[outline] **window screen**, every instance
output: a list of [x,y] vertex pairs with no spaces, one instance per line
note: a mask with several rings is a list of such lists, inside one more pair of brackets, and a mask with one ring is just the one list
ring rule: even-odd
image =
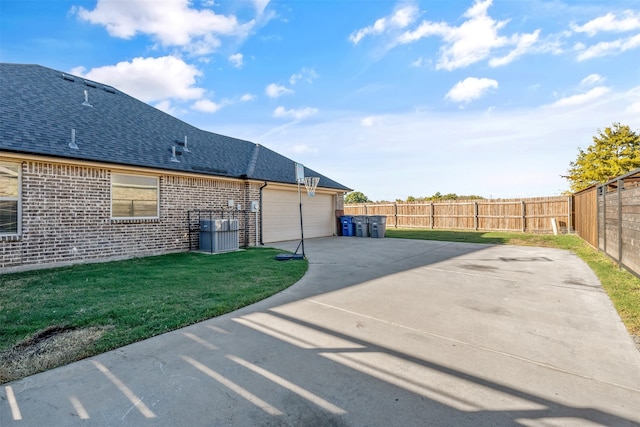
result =
[[20,230],[20,164],[0,162],[0,235],[13,234],[19,234]]
[[159,204],[159,182],[157,177],[152,177],[132,175],[112,174],[111,208],[112,206],[112,218],[159,218]]

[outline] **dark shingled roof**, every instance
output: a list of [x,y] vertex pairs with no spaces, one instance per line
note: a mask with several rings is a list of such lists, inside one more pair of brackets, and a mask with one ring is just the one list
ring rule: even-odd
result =
[[[114,164],[162,169],[170,171],[199,173],[207,175],[295,184],[295,169],[293,161],[263,146],[254,143],[201,130],[167,114],[112,87],[37,65],[10,64],[2,63],[0,67],[0,150]],[[305,167],[305,176],[320,176],[319,187],[349,191],[347,187]],[[75,129],[77,149],[70,148],[72,129]],[[172,146],[176,147],[179,162],[171,162]],[[185,135],[190,152],[186,152],[183,147]],[[85,105],[85,90],[90,106]]]

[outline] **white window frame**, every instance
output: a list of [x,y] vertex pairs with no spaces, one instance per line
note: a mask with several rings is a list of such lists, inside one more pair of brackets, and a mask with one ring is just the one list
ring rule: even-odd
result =
[[[110,217],[114,220],[132,220],[159,219],[160,207],[160,188],[159,177],[155,176],[131,174],[127,173],[111,173],[110,200]],[[139,181],[147,179],[155,182],[154,186],[137,183],[132,183],[126,186],[132,189],[138,186],[141,188],[155,188],[156,198],[155,211],[155,215],[149,216],[114,216],[114,187],[121,186],[125,186],[121,183],[116,183],[115,180],[119,178],[125,179],[130,178],[134,181]],[[136,200],[130,200],[133,202]]]
[[17,202],[17,217],[16,232],[0,232],[0,236],[20,236],[22,233],[22,168],[20,163],[10,162],[4,161],[0,161],[0,167],[7,167],[12,166],[17,169],[17,187],[17,196],[0,196],[0,201],[13,201]]

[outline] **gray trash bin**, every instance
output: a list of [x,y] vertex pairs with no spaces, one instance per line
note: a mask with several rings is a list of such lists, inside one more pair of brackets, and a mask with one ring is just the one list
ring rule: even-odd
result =
[[355,225],[355,236],[358,237],[368,237],[368,220],[367,216],[361,216],[363,215],[359,216],[354,216],[353,218],[353,222]]
[[370,237],[375,238],[384,238],[386,230],[386,216],[371,215],[368,218],[369,229]]

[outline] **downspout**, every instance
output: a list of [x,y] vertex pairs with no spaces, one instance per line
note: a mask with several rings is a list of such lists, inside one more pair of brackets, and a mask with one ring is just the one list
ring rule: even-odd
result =
[[259,207],[260,205],[259,212],[259,238],[260,242],[259,243],[260,245],[264,245],[263,240],[263,213],[264,209],[263,202],[263,189],[269,184],[266,180],[263,185],[260,187],[259,192]]
[[248,233],[249,235],[248,214],[248,201],[249,197],[248,192],[249,192],[250,184],[246,179],[244,185],[244,197],[243,208],[244,238],[244,249],[248,248],[249,244],[249,238]]

